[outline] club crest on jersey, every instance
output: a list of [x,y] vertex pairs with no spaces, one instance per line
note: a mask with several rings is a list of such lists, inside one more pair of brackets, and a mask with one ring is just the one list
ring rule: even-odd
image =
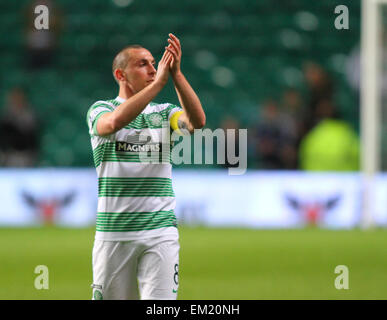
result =
[[156,127],[160,127],[162,123],[163,119],[163,118],[160,114],[156,113],[153,113],[148,116],[148,119],[151,125]]

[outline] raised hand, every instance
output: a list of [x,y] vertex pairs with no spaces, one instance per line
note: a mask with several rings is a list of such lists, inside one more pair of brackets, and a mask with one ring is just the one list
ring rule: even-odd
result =
[[163,86],[167,83],[169,75],[170,70],[169,70],[171,62],[173,58],[172,54],[168,51],[166,50],[158,64],[157,73],[156,72],[155,82],[160,82]]
[[169,45],[164,48],[171,54],[173,58],[170,64],[170,69],[172,74],[175,75],[181,71],[180,67],[181,65],[181,58],[182,54],[181,45],[179,40],[176,36],[171,33],[170,32],[168,41]]

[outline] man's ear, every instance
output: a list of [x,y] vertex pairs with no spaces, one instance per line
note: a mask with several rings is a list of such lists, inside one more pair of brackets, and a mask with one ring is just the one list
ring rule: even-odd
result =
[[119,68],[117,68],[114,73],[115,77],[116,77],[117,81],[126,81],[125,74],[123,70]]

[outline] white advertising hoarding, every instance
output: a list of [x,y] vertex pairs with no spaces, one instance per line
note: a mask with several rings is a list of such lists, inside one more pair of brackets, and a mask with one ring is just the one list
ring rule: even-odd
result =
[[1,169],[0,174],[0,225],[8,225],[19,226],[30,225],[53,224],[65,226],[81,226],[90,225],[95,219],[95,215],[97,200],[97,176],[95,170],[75,169]]
[[372,201],[374,204],[373,220],[376,225],[381,226],[387,227],[387,174],[383,173],[385,174],[380,174],[376,177],[375,181],[374,192]]
[[[180,225],[185,224],[213,226],[265,228],[297,228],[309,225],[313,225],[325,228],[352,228],[360,223],[362,182],[360,174],[352,173],[323,173],[247,171],[245,175],[235,176],[228,175],[228,170],[177,170],[173,170],[173,185],[176,196],[176,215]],[[0,169],[0,226],[30,226],[46,224],[81,227],[94,225],[97,205],[97,177],[95,169]],[[381,174],[375,179],[374,210],[373,216],[375,224],[387,227],[387,175]]]
[[226,171],[221,171],[216,173],[200,171],[196,173],[180,172],[174,175],[174,184],[177,201],[176,213],[181,220],[190,223],[221,226],[231,225],[256,227],[277,228],[300,227],[306,225],[315,225],[333,228],[350,228],[359,223],[361,204],[361,186],[359,174],[315,174],[296,172],[267,172],[251,171],[242,176],[228,176]]

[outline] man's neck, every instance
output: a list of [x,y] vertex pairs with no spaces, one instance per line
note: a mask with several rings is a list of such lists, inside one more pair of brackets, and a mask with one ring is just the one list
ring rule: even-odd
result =
[[123,87],[125,86],[120,86],[120,87],[119,91],[118,96],[126,100],[133,96],[134,94],[127,86]]

